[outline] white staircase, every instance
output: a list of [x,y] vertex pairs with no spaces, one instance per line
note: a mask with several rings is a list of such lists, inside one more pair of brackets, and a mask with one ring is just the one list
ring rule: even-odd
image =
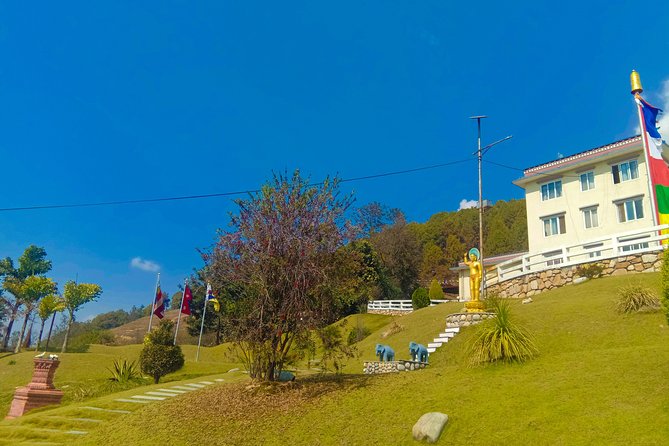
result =
[[446,343],[458,333],[459,333],[460,329],[458,326],[453,328],[446,328],[443,333],[440,333],[437,338],[434,339],[434,342],[428,343],[427,348],[427,352],[431,353],[435,352],[437,348],[441,347],[445,343]]

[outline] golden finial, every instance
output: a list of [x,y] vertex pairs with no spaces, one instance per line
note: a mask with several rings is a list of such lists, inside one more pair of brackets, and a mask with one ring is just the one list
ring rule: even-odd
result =
[[641,83],[639,73],[635,70],[633,70],[630,76],[631,88],[632,88],[631,93],[634,95],[643,92],[642,84]]

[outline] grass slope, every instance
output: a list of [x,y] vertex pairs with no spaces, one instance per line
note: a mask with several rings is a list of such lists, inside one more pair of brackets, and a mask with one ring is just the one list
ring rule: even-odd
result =
[[[213,444],[324,445],[328,444],[359,445],[413,444],[410,428],[424,412],[440,411],[448,414],[450,419],[439,443],[460,445],[519,444],[607,444],[664,444],[669,436],[668,332],[664,317],[660,313],[618,316],[612,307],[616,288],[635,280],[659,289],[659,274],[646,274],[633,277],[612,277],[563,288],[537,296],[531,305],[511,304],[517,320],[533,332],[541,355],[528,363],[471,368],[466,365],[465,348],[473,330],[468,328],[430,357],[430,367],[421,371],[381,376],[350,375],[337,381],[296,383],[262,391],[242,387],[204,390],[200,393],[143,408],[132,414],[110,422],[79,442],[83,444]],[[460,304],[444,304],[395,318],[358,344],[363,356],[350,362],[346,369],[359,375],[363,359],[374,359],[373,345],[380,341],[394,347],[398,357],[408,357],[408,341],[428,342],[444,327],[444,315],[460,310]],[[393,323],[403,327],[399,332],[383,337]],[[147,419],[152,419],[151,429],[145,429]],[[182,418],[188,413],[187,422],[174,423]]]

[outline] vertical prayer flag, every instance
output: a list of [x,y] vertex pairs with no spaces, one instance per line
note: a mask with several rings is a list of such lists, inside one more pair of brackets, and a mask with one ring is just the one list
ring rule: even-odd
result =
[[[649,104],[639,94],[635,94],[635,99],[640,109],[640,114],[642,138],[647,155],[650,179],[655,197],[655,201],[658,224],[669,224],[669,168],[667,164],[669,161],[664,158],[669,158],[669,154],[663,154],[663,147],[666,146],[663,142],[657,127],[657,118],[662,110]],[[663,230],[661,234],[668,234],[669,230]],[[663,244],[667,244],[667,240],[663,240]]]
[[215,312],[219,312],[220,310],[220,304],[219,302],[214,295],[210,284],[208,282],[207,284],[206,297],[206,301],[209,302],[213,303]]
[[193,299],[191,290],[190,289],[188,285],[185,286],[184,295],[182,301],[181,312],[182,314],[191,315],[191,311],[190,307],[192,299]]
[[159,282],[156,288],[156,293],[154,301],[153,310],[153,314],[161,320],[164,316],[165,304],[164,299],[164,295],[161,290]]

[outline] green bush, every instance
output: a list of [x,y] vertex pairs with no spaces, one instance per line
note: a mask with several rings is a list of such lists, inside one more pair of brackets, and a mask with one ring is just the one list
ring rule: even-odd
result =
[[469,346],[469,356],[471,364],[477,364],[490,363],[498,361],[505,362],[522,362],[537,355],[538,350],[530,334],[523,328],[511,320],[509,302],[492,297],[485,302],[490,305],[497,316],[477,326],[477,331]]
[[639,284],[630,284],[619,289],[617,295],[616,309],[618,313],[647,312],[657,311],[661,308],[660,301],[655,293],[649,288]]
[[580,277],[585,277],[591,279],[598,277],[602,272],[604,268],[603,264],[593,263],[581,265],[576,268],[576,274]]
[[428,307],[430,304],[430,298],[428,292],[425,288],[419,287],[413,292],[412,297],[412,305],[415,310],[422,308]]
[[124,383],[141,378],[140,371],[139,373],[138,367],[135,361],[129,362],[126,360],[121,361],[119,360],[114,360],[113,365],[111,369],[108,368],[112,375],[108,380],[121,383]]
[[429,290],[429,297],[430,299],[439,300],[443,300],[445,295],[444,294],[441,284],[435,279],[434,278],[431,282]]
[[159,326],[146,335],[144,342],[144,347],[140,353],[139,360],[141,371],[153,377],[154,383],[158,383],[161,377],[178,370],[182,368],[184,364],[184,356],[179,346],[172,345],[173,341],[174,322],[166,320],[161,320]]
[[357,325],[349,332],[347,344],[350,345],[354,344],[364,339],[371,334],[371,330],[364,325],[359,319]]

